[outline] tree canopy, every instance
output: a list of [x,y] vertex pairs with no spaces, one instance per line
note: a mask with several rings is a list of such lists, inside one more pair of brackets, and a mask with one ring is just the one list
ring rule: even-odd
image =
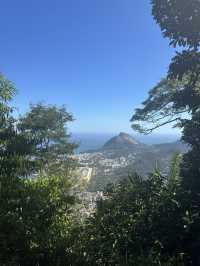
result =
[[30,111],[21,117],[17,125],[18,130],[24,135],[28,135],[30,139],[34,142],[34,148],[32,151],[32,155],[35,159],[39,166],[40,164],[40,169],[48,169],[52,166],[51,168],[56,168],[58,171],[58,165],[67,166],[69,162],[69,155],[72,154],[76,145],[68,140],[70,136],[67,132],[67,123],[71,122],[73,121],[73,117],[70,113],[66,111],[65,107],[59,107],[52,105],[45,105],[40,103],[35,105],[30,105]]
[[200,1],[198,0],[152,0],[152,13],[156,21],[159,25],[162,31],[164,36],[170,39],[170,44],[177,46],[177,45],[182,46],[187,46],[193,48],[197,48],[200,43],[200,33],[199,29],[200,21]]
[[182,100],[182,104],[179,104],[181,96],[182,97],[184,85],[188,81],[184,80],[172,80],[165,78],[158,83],[154,88],[149,91],[149,95],[147,99],[142,103],[144,107],[136,109],[136,110],[131,120],[133,122],[132,127],[140,132],[145,133],[150,133],[154,130],[162,126],[174,122],[177,126],[181,124],[180,123],[181,119],[185,113],[190,113],[189,107]]
[[[200,0],[194,0],[188,1],[182,0],[152,0],[153,14],[154,18],[161,28],[164,36],[169,39],[171,45],[180,49],[172,59],[166,78],[159,82],[154,88],[150,90],[147,100],[143,102],[143,106],[135,110],[135,112],[131,120],[134,129],[144,133],[149,133],[159,127],[173,122],[175,126],[179,126],[182,130],[182,140],[186,142],[190,147],[189,152],[183,156],[180,168],[180,186],[183,193],[178,193],[181,206],[185,208],[185,218],[183,218],[184,211],[181,215],[183,219],[188,222],[186,233],[184,239],[180,240],[184,245],[184,254],[189,253],[190,258],[188,262],[184,262],[184,265],[199,265],[200,261],[200,257],[198,251],[199,247],[199,222],[200,212],[199,208],[200,176],[200,85],[200,54],[199,50],[200,40]],[[180,236],[184,235],[183,231]],[[177,222],[177,217],[174,221]]]
[[[72,121],[72,115],[67,112],[64,107],[59,108],[55,106],[46,106],[39,104],[31,107],[31,111],[19,120],[13,117],[12,113],[13,109],[10,104],[16,90],[13,84],[1,75],[0,78],[0,106],[1,110],[0,139],[0,239],[0,264],[13,266],[18,265],[24,266],[47,265],[65,265],[66,261],[70,266],[71,254],[70,249],[72,245],[71,234],[74,219],[73,208],[75,201],[75,197],[71,194],[74,184],[73,176],[66,169],[66,163],[69,170],[68,155],[72,154],[74,146],[69,140],[66,130],[66,123]],[[44,175],[38,170],[45,168]],[[53,163],[53,172],[48,169]]]
[[145,132],[140,122],[148,122],[156,124],[148,130],[150,131],[164,124],[173,122],[179,120],[180,116],[179,115],[185,112],[193,113],[199,110],[200,102],[200,54],[198,49],[200,42],[200,0],[194,0],[189,1],[185,0],[152,0],[152,13],[156,21],[159,25],[165,37],[169,38],[171,44],[175,46],[183,47],[184,50],[178,52],[177,51],[170,64],[168,73],[166,78],[161,81],[149,92],[149,96],[146,101],[143,102],[143,108],[136,109],[136,111],[131,120],[134,123],[132,128]]

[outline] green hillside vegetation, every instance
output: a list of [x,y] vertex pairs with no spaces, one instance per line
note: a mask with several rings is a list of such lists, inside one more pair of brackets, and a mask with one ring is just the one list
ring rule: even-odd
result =
[[144,144],[138,141],[130,135],[124,133],[120,133],[119,135],[114,137],[107,141],[103,147],[97,150],[91,151],[87,153],[81,153],[84,155],[84,159],[79,158],[80,162],[84,165],[90,167],[94,170],[88,185],[88,191],[100,191],[104,189],[108,184],[112,183],[116,183],[131,175],[135,172],[141,176],[145,179],[148,178],[149,173],[153,172],[155,168],[159,168],[163,176],[167,176],[169,172],[170,168],[170,163],[171,159],[175,154],[179,153],[182,155],[188,152],[190,147],[182,141],[175,141],[177,142],[159,144],[151,145]]
[[95,211],[87,218],[82,220],[76,212],[76,204],[80,204],[72,192],[79,186],[79,181],[74,173],[75,164],[71,157],[75,145],[69,142],[66,125],[73,120],[72,116],[65,108],[40,104],[30,106],[30,111],[18,119],[14,117],[11,103],[16,91],[14,85],[0,74],[0,228],[0,266],[39,266],[44,265],[55,266],[123,266],[127,265],[142,266],[150,265],[173,266],[200,266],[200,138],[200,55],[199,51],[200,39],[200,0],[152,0],[153,16],[160,27],[164,37],[169,39],[170,44],[180,51],[172,59],[167,76],[150,91],[147,100],[143,102],[143,106],[135,111],[131,120],[134,129],[144,133],[149,133],[161,126],[172,122],[182,129],[182,140],[190,146],[190,150],[181,158],[179,154],[174,155],[168,176],[163,176],[157,167],[146,179],[134,173],[128,178],[107,187],[104,192],[104,197],[98,201]]

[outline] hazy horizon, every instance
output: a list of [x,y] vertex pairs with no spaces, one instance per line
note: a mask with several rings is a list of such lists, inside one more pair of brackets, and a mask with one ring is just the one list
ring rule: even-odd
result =
[[[105,143],[107,141],[111,138],[119,134],[121,132],[113,133],[96,133],[89,132],[91,133],[83,132],[72,132],[71,135],[71,140],[74,141],[80,145],[76,151],[77,152],[84,152],[88,150],[93,150],[101,148]],[[148,135],[144,135],[136,133],[137,134],[126,132],[124,132],[129,134],[139,141],[145,144],[150,144],[148,145],[155,144],[168,143],[176,141],[180,139],[180,135],[176,134],[153,133]]]

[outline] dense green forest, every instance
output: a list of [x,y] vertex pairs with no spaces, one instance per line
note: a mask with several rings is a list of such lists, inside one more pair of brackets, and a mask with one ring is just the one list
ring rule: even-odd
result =
[[150,90],[148,98],[143,102],[143,106],[135,111],[131,120],[134,129],[144,133],[149,133],[161,126],[170,123],[182,129],[182,139],[190,145],[190,151],[182,157],[177,154],[172,159],[170,174],[166,177],[162,176],[158,168],[150,174],[148,179],[144,179],[136,174],[126,177],[121,182],[105,187],[104,197],[98,201],[95,211],[87,218],[81,220],[77,210],[80,203],[72,191],[82,189],[82,185],[75,172],[76,164],[71,156],[77,144],[70,143],[67,128],[68,123],[73,122],[73,116],[63,107],[41,104],[31,105],[29,111],[24,115],[16,118],[15,109],[12,105],[12,100],[15,96],[16,92],[15,86],[1,74],[0,79],[0,231],[0,265],[4,266],[39,266],[43,265],[62,266],[90,265],[109,266],[113,265],[118,266],[129,265],[142,266],[146,265],[179,266],[200,265],[200,113],[200,0],[152,0],[152,13],[156,22],[160,27],[164,37],[169,39],[169,44],[178,50],[172,60],[166,77]]

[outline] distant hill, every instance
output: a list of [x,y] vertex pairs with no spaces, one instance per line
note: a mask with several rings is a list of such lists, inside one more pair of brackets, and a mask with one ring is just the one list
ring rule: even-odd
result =
[[168,154],[169,153],[173,153],[177,152],[184,153],[188,151],[188,145],[187,145],[181,141],[177,141],[169,143],[156,144],[148,145],[140,142],[130,135],[126,133],[122,132],[118,135],[113,137],[105,143],[101,149],[99,149],[105,151],[107,150],[112,151],[110,150],[117,151],[122,153],[126,152],[128,153],[140,151],[141,152],[148,152],[159,153],[163,154],[164,153]]
[[185,153],[187,152],[189,148],[188,145],[181,141],[175,141],[177,142],[168,143],[158,144],[152,145],[153,149],[158,152],[172,153],[172,152],[176,151],[181,153]]
[[129,147],[133,147],[131,146],[137,145],[140,143],[133,138],[133,137],[126,133],[122,132],[119,135],[112,138],[105,143],[103,147],[105,149],[109,149],[124,148],[128,146]]

